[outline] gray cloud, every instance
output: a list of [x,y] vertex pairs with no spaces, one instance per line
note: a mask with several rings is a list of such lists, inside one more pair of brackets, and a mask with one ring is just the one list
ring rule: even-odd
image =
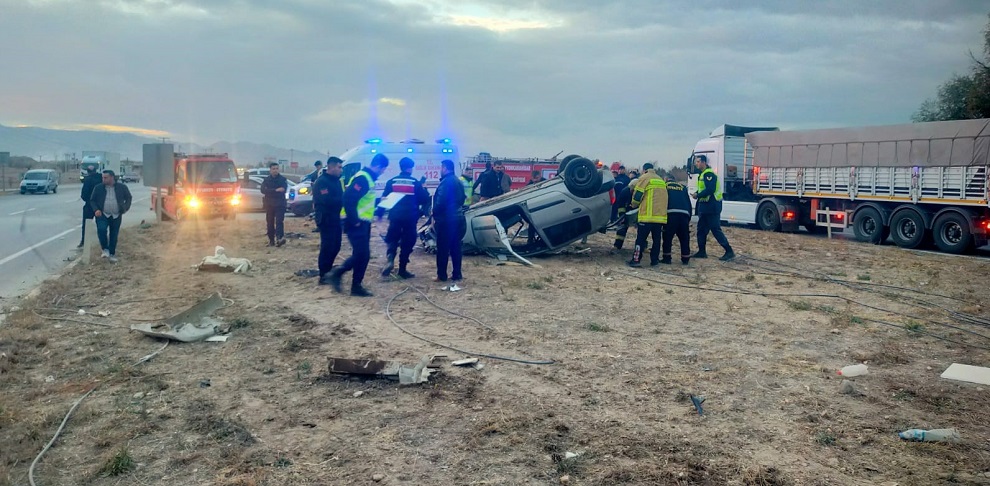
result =
[[[302,149],[341,152],[377,131],[387,139],[455,137],[464,155],[483,150],[505,156],[548,156],[562,150],[635,163],[651,159],[680,163],[696,140],[721,123],[773,125],[795,128],[905,122],[913,111],[950,74],[967,70],[969,49],[980,52],[987,11],[983,2],[946,1],[804,2],[766,1],[750,7],[745,2],[632,0],[608,2],[562,1],[474,2],[460,14],[493,13],[516,22],[546,23],[555,27],[497,32],[458,24],[445,2],[411,1],[334,2],[303,0],[273,3],[247,0],[198,2],[125,0],[96,2],[0,0],[0,31],[17,42],[2,48],[5,76],[0,78],[1,122],[54,126],[82,123],[122,125],[169,131],[178,139],[200,142],[248,140]],[[373,102],[381,98],[401,100],[403,105]]]

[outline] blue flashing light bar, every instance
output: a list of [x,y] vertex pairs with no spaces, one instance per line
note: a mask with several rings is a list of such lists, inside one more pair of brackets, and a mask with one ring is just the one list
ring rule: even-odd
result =
[[413,148],[407,148],[407,152],[410,153],[412,153],[414,151]]
[[441,144],[449,144],[451,143],[451,139],[449,138],[441,138],[443,139],[438,139],[437,138],[436,143]]
[[379,144],[382,142],[381,138],[372,138],[370,139],[365,140],[366,145],[367,144]]

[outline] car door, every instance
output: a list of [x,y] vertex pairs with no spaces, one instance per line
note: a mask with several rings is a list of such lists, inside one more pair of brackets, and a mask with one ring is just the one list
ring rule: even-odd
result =
[[255,177],[245,179],[241,179],[240,184],[241,185],[240,192],[242,198],[242,202],[246,210],[253,211],[263,210],[263,196],[260,190],[261,184]]

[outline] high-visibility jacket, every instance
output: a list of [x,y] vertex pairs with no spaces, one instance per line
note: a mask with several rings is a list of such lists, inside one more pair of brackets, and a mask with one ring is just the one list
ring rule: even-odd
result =
[[466,176],[461,176],[460,178],[464,188],[465,198],[465,205],[470,205],[473,198],[474,185],[474,181]]
[[714,195],[714,201],[722,201],[722,191],[718,183],[718,177],[711,168],[706,168],[700,175],[697,182],[698,198],[698,202],[709,202],[712,195]]
[[[362,169],[350,179],[348,186],[353,185],[358,178],[365,178],[366,191],[357,202],[357,218],[363,221],[370,222],[374,220],[375,202],[376,194],[374,190],[375,185],[374,178],[366,170]],[[343,208],[340,215],[346,218],[346,212]]]
[[667,222],[667,213],[668,197],[665,181],[656,174],[654,170],[650,169],[640,176],[633,190],[631,208],[639,208],[638,223],[659,223],[663,224]]

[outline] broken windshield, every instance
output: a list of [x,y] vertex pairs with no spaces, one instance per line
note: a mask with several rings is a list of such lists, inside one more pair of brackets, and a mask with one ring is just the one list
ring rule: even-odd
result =
[[237,182],[237,177],[235,165],[232,161],[225,161],[197,162],[189,162],[187,165],[187,178],[189,183],[193,184],[214,183]]

